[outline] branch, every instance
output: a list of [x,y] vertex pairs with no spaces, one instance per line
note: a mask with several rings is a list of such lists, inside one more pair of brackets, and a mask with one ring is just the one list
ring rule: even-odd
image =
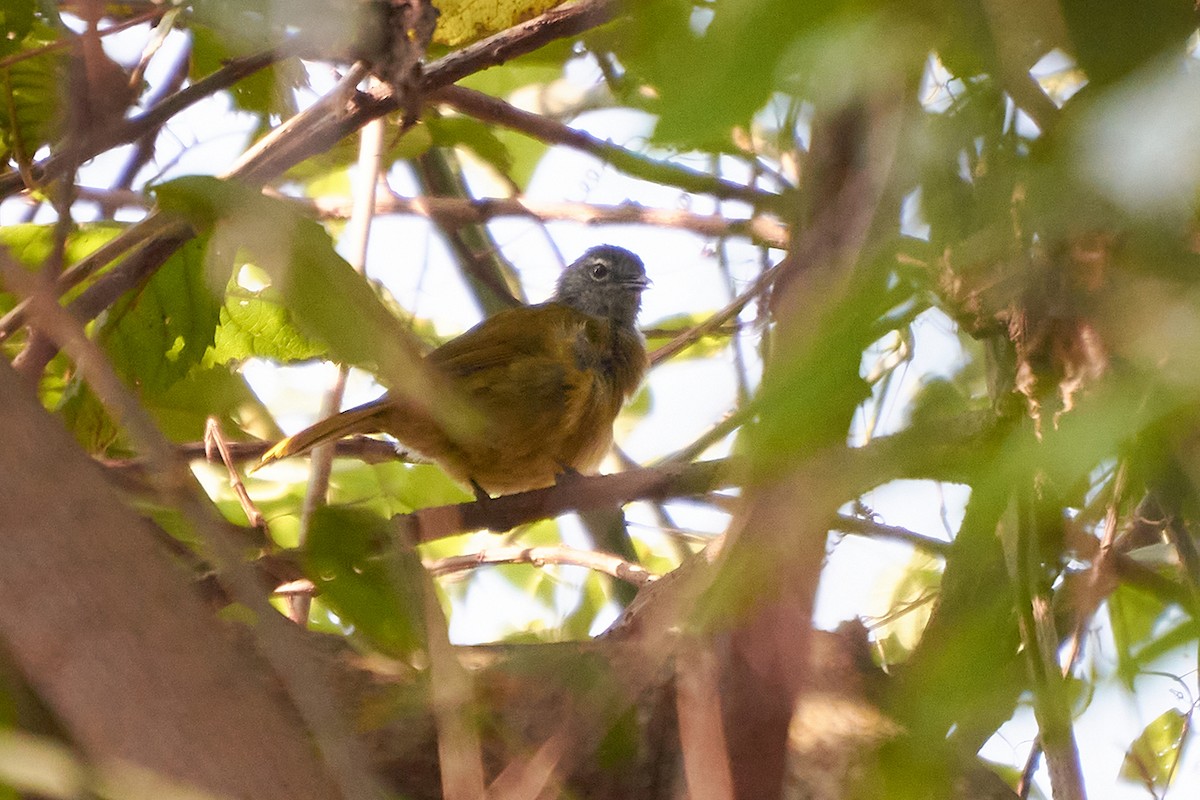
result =
[[[97,344],[88,338],[82,325],[54,300],[47,283],[28,273],[0,248],[0,274],[12,292],[29,296],[36,325],[69,355],[93,391],[130,434],[136,445],[152,459],[158,489],[177,508],[220,571],[222,583],[234,600],[247,608],[257,621],[253,628],[257,649],[279,678],[280,687],[310,734],[321,772],[344,797],[376,797],[378,793],[374,778],[361,765],[362,756],[339,709],[329,702],[329,691],[318,665],[311,664],[295,647],[294,628],[277,613],[260,590],[252,568],[243,561],[242,544],[235,540],[190,472],[159,431],[150,416],[120,380]],[[12,378],[0,373],[0,392],[10,385],[5,407],[17,405]],[[74,460],[84,459],[76,446],[71,454]]]
[[545,117],[519,109],[504,101],[461,86],[449,86],[435,93],[432,99],[449,105],[461,112],[481,121],[513,129],[549,144],[560,144],[582,151],[633,176],[662,185],[676,186],[688,192],[712,195],[723,200],[740,200],[758,208],[776,208],[782,204],[782,196],[667,162],[659,161],[623,148]]
[[[272,50],[267,52],[230,60],[225,66],[208,76],[188,86],[142,113],[87,138],[87,147],[78,152],[72,148],[54,154],[31,166],[28,173],[36,183],[42,184],[59,176],[74,164],[85,162],[112,148],[138,140],[160,127],[173,116],[193,104],[224,89],[287,56],[284,50]],[[12,173],[0,177],[0,200],[26,188],[22,174]]]
[[470,570],[486,564],[529,564],[539,567],[548,564],[580,566],[641,587],[655,580],[656,576],[642,567],[607,553],[579,549],[563,546],[531,547],[510,546],[485,549],[479,552],[427,560],[422,563],[430,574],[437,577]]
[[[0,60],[0,70],[6,69],[19,62],[52,52],[69,48],[75,43],[73,38],[64,37],[40,46],[17,52]],[[115,24],[109,26],[96,32],[97,37],[103,37],[119,32],[146,22],[156,21],[167,13],[167,9],[163,7],[156,7]]]
[[[541,220],[559,220],[577,222],[585,225],[638,224],[678,228],[714,238],[743,236],[758,244],[774,248],[786,248],[788,237],[787,227],[776,219],[763,215],[746,218],[732,218],[717,214],[700,214],[682,210],[647,207],[634,202],[613,205],[561,202],[544,202],[522,197],[496,198],[398,197],[381,195],[376,202],[380,213],[418,215],[450,225],[482,224],[498,217],[516,216]],[[339,198],[285,198],[312,210],[324,219],[342,219],[349,215],[349,203]],[[135,198],[125,198],[129,203],[140,204]],[[81,189],[80,197],[89,196],[86,189]]]
[[747,289],[723,308],[705,320],[680,333],[667,343],[653,351],[650,355],[651,365],[656,365],[675,355],[703,337],[717,330],[728,321],[736,317],[749,302],[764,293],[778,276],[781,264],[763,271]]
[[465,503],[426,508],[395,517],[394,522],[406,528],[416,542],[427,542],[464,532],[483,529],[509,530],[519,525],[572,512],[623,505],[638,500],[663,500],[685,496],[700,496],[716,489],[735,485],[729,461],[707,461],[685,465],[668,465],[604,475],[572,477],[551,487]]

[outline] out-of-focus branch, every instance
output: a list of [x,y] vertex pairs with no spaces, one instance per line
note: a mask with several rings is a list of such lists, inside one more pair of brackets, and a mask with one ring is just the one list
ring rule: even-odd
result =
[[[498,217],[526,217],[543,221],[556,220],[578,222],[585,225],[638,224],[677,228],[712,237],[746,237],[755,243],[775,248],[785,248],[788,240],[788,228],[773,216],[759,215],[749,218],[736,218],[713,214],[703,214],[677,209],[654,208],[631,202],[614,205],[539,201],[521,197],[466,199],[462,198],[422,197],[409,198],[393,196],[378,198],[378,211],[385,214],[413,214],[439,220],[449,225],[480,224]],[[298,199],[294,201],[312,209],[322,217],[339,219],[345,217],[348,211],[346,202],[335,198],[317,198],[313,200]]]
[[662,185],[676,186],[688,192],[707,194],[726,200],[740,200],[758,208],[772,209],[782,205],[782,196],[702,172],[644,156],[542,116],[521,110],[506,102],[461,86],[447,86],[436,93],[432,99],[446,104],[465,114],[485,122],[517,130],[543,142],[568,146],[593,156],[631,175]]
[[640,566],[606,553],[561,546],[535,547],[507,546],[484,549],[478,552],[423,561],[425,568],[434,576],[443,576],[474,569],[484,565],[515,564],[530,564],[539,567],[546,564],[579,566],[605,574],[639,587],[653,581],[657,577]]
[[228,525],[221,519],[182,460],[159,431],[151,417],[122,382],[97,344],[88,338],[81,323],[55,301],[48,283],[26,273],[4,250],[0,248],[0,273],[9,289],[28,298],[37,326],[61,349],[67,352],[89,385],[151,462],[156,487],[179,509],[219,571],[223,587],[256,617],[255,640],[260,652],[280,679],[281,685],[312,736],[323,767],[344,797],[380,797],[374,776],[362,766],[362,756],[339,709],[332,705],[320,671],[298,655],[292,639],[279,628],[282,620],[266,600],[249,565],[242,560],[241,546],[229,533]]
[[[60,176],[75,163],[82,163],[114,147],[137,140],[157,129],[172,117],[189,106],[224,89],[287,56],[286,52],[274,50],[230,60],[219,70],[188,86],[142,113],[102,131],[98,131],[87,139],[87,147],[81,151],[70,149],[52,155],[32,166],[28,173],[32,179],[41,184]],[[0,177],[0,200],[26,188],[23,175],[13,173]]]

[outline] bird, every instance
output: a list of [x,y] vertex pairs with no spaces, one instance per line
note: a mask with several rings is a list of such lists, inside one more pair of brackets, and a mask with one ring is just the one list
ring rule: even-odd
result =
[[636,324],[643,292],[650,285],[642,260],[631,251],[611,244],[592,247],[560,273],[553,296],[545,303],[502,310],[427,354],[424,362],[442,378],[447,391],[456,393],[475,415],[474,424],[451,426],[401,395],[391,394],[324,419],[272,446],[254,469],[351,434],[386,433],[410,450],[440,465],[449,476],[474,489],[477,499],[554,485],[563,474],[593,474],[612,445],[614,421],[626,401],[637,391],[649,367],[645,341]]

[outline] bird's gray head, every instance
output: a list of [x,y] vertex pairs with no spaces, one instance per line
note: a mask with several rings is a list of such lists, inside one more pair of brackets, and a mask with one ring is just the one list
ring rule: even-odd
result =
[[641,294],[649,284],[642,260],[629,250],[610,245],[592,247],[564,270],[559,279],[554,300],[589,314],[610,319],[619,325],[633,329],[641,303]]

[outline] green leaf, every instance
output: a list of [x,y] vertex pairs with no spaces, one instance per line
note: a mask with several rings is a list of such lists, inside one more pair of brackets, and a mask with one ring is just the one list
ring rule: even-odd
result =
[[1111,0],[1102,4],[1081,0],[1064,0],[1061,7],[1075,55],[1087,74],[1090,83],[1105,85],[1121,79],[1154,57],[1169,50],[1176,50],[1181,54],[1186,40],[1197,28],[1192,4],[1170,0]]
[[460,80],[458,84],[495,97],[507,98],[520,89],[531,86],[541,86],[563,77],[563,65],[572,55],[572,41],[564,39],[550,43],[544,47],[494,68],[477,71]]
[[124,296],[106,316],[96,335],[97,340],[103,345],[117,370],[146,395],[160,394],[186,375],[201,359],[212,343],[220,309],[219,301],[206,281],[203,256],[206,245],[204,237],[188,241],[157,270],[142,291]]
[[[0,244],[8,248],[12,255],[25,266],[39,269],[54,250],[55,225],[31,224],[6,225],[0,229]],[[114,238],[129,226],[114,222],[79,223],[68,235],[65,245],[64,258],[67,265],[74,264]]]
[[34,21],[34,13],[37,4],[36,0],[7,0],[6,4],[0,7],[0,57],[6,56],[19,50],[21,46],[21,42],[32,29]]
[[1169,709],[1149,724],[1131,744],[1126,753],[1119,775],[1123,780],[1141,784],[1155,797],[1160,797],[1173,781],[1181,752],[1188,720],[1187,715],[1175,709]]
[[1161,601],[1152,595],[1127,584],[1122,584],[1108,597],[1107,606],[1116,650],[1118,675],[1129,689],[1133,689],[1133,682],[1140,670],[1140,662],[1136,655],[1138,650],[1148,640],[1155,625],[1165,610]]
[[241,375],[221,366],[210,367],[198,366],[164,392],[147,399],[147,408],[154,416],[160,428],[169,439],[176,442],[198,441],[203,438],[207,421],[211,417],[215,417],[225,432],[247,431],[261,438],[277,439],[281,434],[268,412]]
[[471,494],[446,475],[439,467],[431,464],[409,464],[392,462],[372,465],[359,464],[337,468],[331,478],[331,497],[336,503],[372,509],[387,517],[411,512],[417,509],[471,501]]
[[587,575],[582,588],[578,605],[566,616],[561,626],[562,639],[580,641],[589,639],[597,617],[610,601],[610,578],[593,571]]
[[[300,215],[293,206],[283,200],[265,197],[251,187],[207,177],[193,176],[170,181],[155,188],[162,209],[182,215],[201,230],[212,230],[208,251],[209,268],[222,284],[227,282],[242,254],[249,253],[255,266],[260,268],[303,336],[322,340],[328,347],[330,356],[344,363],[377,371],[390,387],[400,387],[420,398],[429,384],[413,336],[386,307],[371,286],[338,255],[328,234],[319,224]],[[461,409],[446,408],[444,414],[461,413]]]
[[308,337],[297,328],[288,310],[279,299],[278,292],[269,287],[256,291],[246,289],[232,282],[219,313],[219,324],[215,332],[212,358],[215,364],[237,363],[253,357],[269,359],[284,363],[310,360],[326,356],[329,350],[325,345]]
[[[62,49],[44,50],[0,69],[0,165],[5,165],[10,158],[22,165],[30,163],[38,149],[54,141],[59,136],[62,111],[60,92],[65,88],[66,54]],[[22,41],[16,52],[39,50],[56,39],[53,30],[38,23]]]
[[[307,74],[299,59],[285,59],[256,72],[234,84],[229,91],[237,107],[245,111],[261,115],[273,114],[288,118],[297,112],[293,90],[308,85]],[[193,30],[193,52],[189,74],[193,82],[218,70],[233,57],[244,53],[229,48],[227,39],[208,27],[196,26]]]
[[[33,271],[40,270],[53,252],[56,226],[30,223],[0,226],[0,246],[5,247],[18,262]],[[68,234],[64,250],[64,260],[67,266],[74,264],[115,237],[128,226],[122,223],[100,222],[79,224]],[[0,308],[6,311],[12,307],[15,301],[13,295],[0,290]],[[66,294],[68,300],[81,289]]]
[[116,424],[100,401],[87,385],[78,377],[74,377],[63,391],[57,410],[64,424],[71,432],[82,448],[90,453],[104,453],[118,441],[120,432]]
[[440,147],[461,147],[468,150],[502,174],[506,176],[513,165],[513,159],[506,146],[498,137],[492,128],[472,118],[460,116],[431,118],[426,123],[431,134],[433,144]]
[[485,37],[537,16],[562,2],[562,0],[504,0],[500,2],[478,2],[474,0],[438,0],[437,7],[440,12],[434,37],[437,43],[454,47],[458,47]]
[[401,553],[393,546],[390,524],[385,518],[363,509],[327,506],[314,512],[304,555],[305,570],[320,590],[323,601],[346,623],[351,625],[383,653],[401,658],[411,657],[423,649],[425,641],[421,584],[428,579],[414,553]]
[[[311,192],[313,185],[335,173],[345,172],[357,162],[359,146],[357,137],[343,137],[332,147],[304,160],[287,170],[285,178],[307,185]],[[398,161],[415,158],[425,152],[433,144],[433,137],[427,120],[410,128],[398,137],[391,137],[387,148],[381,157],[381,168],[385,170]]]
[[[698,312],[673,315],[659,321],[647,335],[647,346],[650,351],[669,343],[678,335],[704,322],[711,317],[711,312]],[[671,357],[673,360],[699,358],[708,358],[728,347],[730,343],[730,333],[718,331],[704,335],[694,340],[683,350]]]

